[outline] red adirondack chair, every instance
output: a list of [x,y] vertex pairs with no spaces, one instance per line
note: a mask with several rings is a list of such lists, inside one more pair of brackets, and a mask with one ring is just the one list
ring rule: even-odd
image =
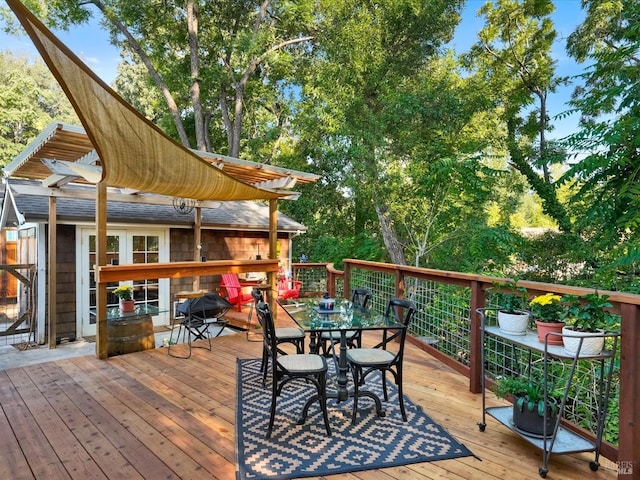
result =
[[301,290],[302,283],[301,281],[293,280],[289,280],[283,276],[279,276],[277,285],[278,291],[278,298],[285,299],[295,298],[299,298],[300,288]]
[[249,292],[243,293],[243,288],[257,285],[257,282],[245,283],[241,283],[237,275],[232,273],[222,274],[222,282],[220,287],[225,289],[227,294],[227,300],[233,305],[237,305],[237,310],[242,312],[242,305],[244,305],[253,302],[253,295]]

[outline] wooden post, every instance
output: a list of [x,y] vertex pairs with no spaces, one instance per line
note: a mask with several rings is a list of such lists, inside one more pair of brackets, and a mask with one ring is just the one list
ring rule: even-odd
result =
[[57,326],[57,246],[57,198],[50,195],[49,200],[48,242],[48,267],[47,271],[48,275],[47,302],[48,332],[49,348],[56,348]]
[[99,272],[99,266],[106,266],[107,260],[107,188],[105,183],[101,182],[97,184],[96,193],[96,263],[95,267],[96,287],[96,354],[98,359],[106,359],[108,355],[107,328],[107,284],[100,279]]
[[344,262],[343,279],[343,296],[347,299],[351,300],[351,293],[352,289],[351,284],[351,266],[349,262]]
[[482,373],[481,357],[481,349],[484,348],[481,341],[481,334],[480,330],[481,326],[480,316],[476,311],[476,309],[485,307],[485,293],[482,282],[476,281],[471,281],[470,328],[470,352],[469,375],[470,384],[469,388],[471,393],[480,393],[482,389],[481,377]]
[[[269,199],[269,259],[277,259],[277,247],[278,203],[277,199]],[[278,294],[277,287],[277,278],[278,272],[268,272],[268,280],[270,293],[268,301],[274,322],[277,322],[277,298]]]
[[[197,206],[195,210],[194,235],[194,261],[198,262],[202,261],[201,229],[202,221],[202,216],[201,207]],[[193,277],[193,291],[198,291],[200,288],[200,276]]]
[[622,303],[621,308],[621,331],[619,417],[619,443],[617,464],[618,470],[618,479],[623,480],[640,478],[640,378],[637,374],[640,370],[640,317],[640,306]]

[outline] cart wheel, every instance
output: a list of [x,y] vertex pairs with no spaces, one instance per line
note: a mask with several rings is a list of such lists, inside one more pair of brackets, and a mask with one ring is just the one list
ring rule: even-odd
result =
[[546,478],[548,471],[548,469],[540,467],[539,470],[539,474],[541,478]]
[[599,463],[595,461],[591,461],[589,464],[591,470],[595,472],[596,471],[599,469]]
[[486,428],[486,424],[484,423],[478,423],[479,430],[480,432],[484,432]]

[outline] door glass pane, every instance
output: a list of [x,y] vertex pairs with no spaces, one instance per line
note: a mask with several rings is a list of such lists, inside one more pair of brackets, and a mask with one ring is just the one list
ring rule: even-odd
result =
[[[133,253],[133,263],[158,263],[158,254],[159,236],[153,236],[133,235],[132,239]],[[159,286],[159,279],[149,279],[141,281],[134,282],[134,297],[137,303],[145,303],[156,306],[159,306],[159,296],[158,292]]]
[[[144,263],[158,263],[159,259],[158,249],[159,241],[159,236],[132,235],[130,240],[132,250],[122,262],[119,255],[121,240],[120,235],[112,235],[107,237],[107,255],[108,263],[114,264],[126,263],[130,261],[135,264]],[[147,303],[159,307],[159,279],[133,281],[134,290],[133,294],[136,304]],[[97,301],[95,274],[96,254],[96,239],[94,234],[89,236],[89,263],[90,267],[89,278],[89,300],[90,308],[95,308]],[[120,282],[108,283],[107,290],[107,307],[119,305],[119,300],[112,292]],[[95,316],[91,316],[90,322],[95,325]]]
[[[89,240],[89,265],[90,269],[89,276],[89,302],[90,308],[95,308],[97,301],[95,276],[96,254],[96,239],[95,235],[90,235]],[[120,241],[119,236],[107,236],[107,262],[113,264],[118,264],[119,260],[119,249]],[[108,284],[107,302],[108,306],[113,306],[118,305],[118,298],[110,292],[119,285],[117,282]],[[95,315],[90,316],[90,323],[95,325]]]

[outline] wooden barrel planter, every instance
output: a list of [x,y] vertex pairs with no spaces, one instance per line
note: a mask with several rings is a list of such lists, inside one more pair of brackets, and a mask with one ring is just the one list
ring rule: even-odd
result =
[[115,356],[155,348],[155,338],[152,319],[150,315],[134,315],[107,320],[108,356]]

